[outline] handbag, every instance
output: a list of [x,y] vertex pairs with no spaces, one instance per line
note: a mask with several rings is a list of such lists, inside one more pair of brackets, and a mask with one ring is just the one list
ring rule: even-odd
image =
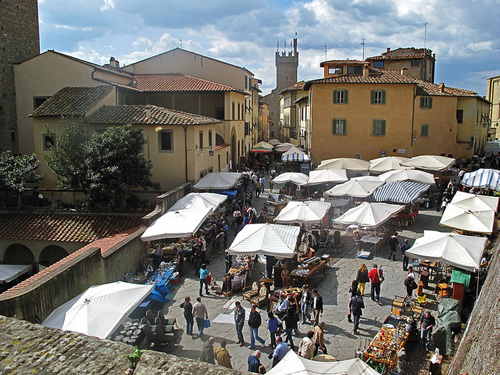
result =
[[205,319],[204,324],[204,328],[209,328],[211,326],[210,321],[209,319]]

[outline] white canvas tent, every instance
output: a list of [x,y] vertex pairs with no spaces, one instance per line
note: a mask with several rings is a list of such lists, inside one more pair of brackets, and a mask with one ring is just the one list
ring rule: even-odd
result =
[[18,265],[0,264],[0,284],[8,283],[12,281],[18,277],[30,271],[31,269],[31,265]]
[[295,201],[290,201],[281,211],[275,219],[276,223],[289,223],[287,224],[298,223],[300,224],[305,223],[317,223],[321,221],[328,211],[331,206],[330,202],[310,201],[301,202]]
[[291,148],[282,154],[281,160],[284,162],[306,162],[310,161],[310,157],[307,154],[296,147],[289,147]]
[[102,339],[108,339],[115,330],[124,322],[127,317],[149,294],[153,289],[155,285],[147,285],[133,284],[119,281],[112,283],[92,286],[84,292],[57,308],[43,321],[42,325],[67,331],[72,331],[82,333],[91,336],[95,336]]
[[277,257],[290,258],[293,256],[300,231],[299,226],[294,226],[275,224],[247,224],[237,235],[233,241],[229,249],[229,253],[233,255],[268,255]]
[[363,202],[362,204],[349,210],[345,213],[334,220],[335,224],[350,225],[356,225],[369,228],[375,228],[396,215],[404,209],[404,205],[398,205],[383,203],[375,203]]
[[303,186],[301,185],[306,185],[308,181],[308,177],[306,174],[298,172],[286,172],[279,175],[271,181],[274,184],[280,184],[288,182],[290,182],[296,185]]
[[411,158],[407,161],[401,163],[402,166],[411,167],[427,170],[442,171],[451,168],[455,162],[455,159],[442,156],[434,155],[422,155]]
[[488,188],[499,191],[500,189],[500,171],[492,169],[479,169],[472,172],[465,173],[461,182],[464,186],[479,188]]
[[440,225],[472,232],[480,233],[491,234],[494,228],[495,220],[495,215],[498,205],[499,198],[487,196],[470,194],[463,192],[457,192],[452,200],[447,206],[441,218]]
[[479,269],[482,255],[488,239],[484,237],[468,236],[451,233],[424,230],[424,236],[417,239],[412,247],[406,251],[406,255],[413,258],[433,261],[442,262],[461,269],[469,271],[473,271]]
[[425,171],[404,169],[402,170],[394,170],[386,172],[378,176],[382,180],[388,183],[399,181],[410,181],[422,183],[432,185],[430,184],[435,184],[434,175]]
[[159,218],[154,221],[150,227],[148,227],[141,237],[141,241],[150,241],[168,238],[178,238],[187,237],[197,232],[201,225],[212,212],[212,208],[204,207],[206,208],[192,209],[188,209],[176,211],[168,211]]
[[340,361],[328,362],[322,362],[309,360],[298,356],[294,351],[290,350],[288,352],[277,365],[268,371],[267,374],[274,375],[359,375],[380,375],[367,364],[358,358]]
[[370,160],[370,166],[369,171],[373,173],[382,173],[387,172],[393,170],[399,170],[408,169],[412,167],[405,167],[400,165],[400,163],[409,160],[405,157],[389,156],[388,157],[384,157]]
[[347,182],[348,178],[346,174],[346,170],[342,169],[326,169],[318,170],[319,169],[309,172],[308,185],[316,185],[324,183],[340,183]]
[[223,202],[227,200],[227,196],[222,194],[210,193],[190,193],[178,200],[168,211],[175,211],[187,209],[195,209],[208,207],[215,211]]
[[371,195],[376,189],[384,184],[384,182],[375,178],[354,178],[342,184],[335,186],[324,193],[325,196],[337,197],[338,196],[348,196],[360,198],[365,198]]
[[216,172],[208,174],[199,180],[193,187],[194,189],[203,190],[224,190],[234,188],[242,173],[230,172]]
[[318,167],[318,169],[343,169],[351,171],[360,172],[367,172],[371,164],[367,161],[355,158],[335,158],[333,159],[323,160]]

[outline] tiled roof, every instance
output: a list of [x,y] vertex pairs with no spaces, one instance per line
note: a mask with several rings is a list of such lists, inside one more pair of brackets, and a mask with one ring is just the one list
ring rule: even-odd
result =
[[418,80],[417,95],[442,96],[449,96],[472,97],[476,97],[477,93],[472,91],[463,89],[448,87],[444,86],[442,90],[440,89],[440,85],[424,81]]
[[299,82],[296,83],[296,84],[281,91],[280,93],[283,93],[289,91],[295,91],[302,90],[304,88],[305,82],[303,81]]
[[385,55],[381,55],[370,57],[366,59],[367,61],[384,60],[402,60],[417,59],[421,59],[425,57],[425,53],[422,53],[418,54],[414,54],[394,55],[388,55],[390,56]]
[[36,214],[14,213],[0,213],[0,239],[5,240],[59,241],[88,243],[100,238],[110,236],[141,224],[141,216],[102,215],[92,214],[88,215],[84,214]]
[[240,92],[235,88],[230,86],[183,74],[177,73],[172,74],[140,74],[134,75],[134,81],[130,86],[146,92],[183,92],[187,91],[232,92]]
[[128,124],[161,125],[202,125],[220,123],[221,121],[214,118],[151,105],[130,105],[126,106],[103,106],[86,119],[86,123],[103,124]]
[[44,116],[83,116],[89,109],[95,105],[113,90],[113,86],[106,86],[91,87],[67,87],[63,88],[37,108],[35,110],[31,116],[35,117]]
[[416,80],[408,75],[402,75],[398,72],[386,71],[372,71],[369,76],[357,75],[343,75],[335,76],[313,80],[306,82],[304,89],[306,89],[312,84],[330,84],[334,83],[347,84],[414,84]]
[[367,65],[369,64],[365,61],[355,60],[327,60],[329,61],[324,61],[320,63],[321,68],[322,67],[326,65],[337,64],[350,64],[363,65]]

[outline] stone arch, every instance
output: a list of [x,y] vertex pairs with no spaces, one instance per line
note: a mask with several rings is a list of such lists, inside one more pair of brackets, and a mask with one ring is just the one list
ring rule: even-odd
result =
[[63,248],[59,246],[55,245],[50,245],[45,247],[40,254],[39,263],[44,266],[47,267],[51,265],[68,256],[68,252]]
[[5,250],[4,257],[4,264],[31,264],[35,263],[35,258],[32,252],[29,248],[24,245],[20,244],[12,244]]

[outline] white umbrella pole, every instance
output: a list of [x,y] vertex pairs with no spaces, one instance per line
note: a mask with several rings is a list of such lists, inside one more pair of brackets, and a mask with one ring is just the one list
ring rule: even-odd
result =
[[477,302],[479,291],[479,285],[480,269],[481,269],[479,266],[478,270],[477,279],[476,297],[476,304]]

